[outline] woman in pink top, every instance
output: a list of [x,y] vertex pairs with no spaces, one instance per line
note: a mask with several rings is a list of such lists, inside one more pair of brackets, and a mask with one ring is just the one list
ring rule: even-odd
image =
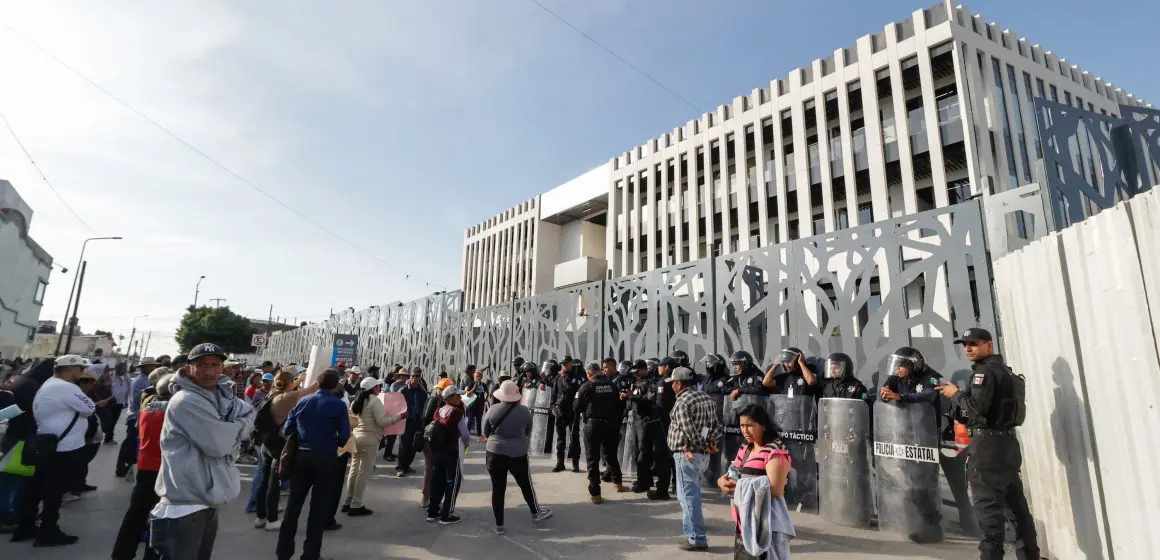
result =
[[[777,427],[764,407],[756,405],[747,405],[738,412],[740,431],[746,443],[740,449],[728,472],[719,477],[718,485],[726,493],[732,495],[740,478],[747,477],[768,476],[771,499],[782,498],[791,468],[791,459],[789,453],[778,436]],[[741,542],[741,530],[739,512],[735,506],[731,506],[733,517],[737,526],[734,552],[736,558],[744,559],[755,558],[764,560],[768,554],[755,557],[748,554]],[[788,557],[788,541],[784,541],[786,557]],[[778,554],[773,558],[781,558],[782,554]]]

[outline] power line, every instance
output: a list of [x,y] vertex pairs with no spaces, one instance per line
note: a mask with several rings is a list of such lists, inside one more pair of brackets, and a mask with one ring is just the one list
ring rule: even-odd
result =
[[550,15],[619,61],[626,66],[633,70],[676,98],[692,108],[699,113],[704,111],[692,102],[645,71],[600,42],[537,0],[528,0]]
[[37,172],[42,180],[45,184],[72,215],[88,230],[93,233],[96,233],[71,206],[48,179],[23,142],[13,128],[3,112],[0,112],[0,119],[3,123],[30,163]]
[[401,274],[408,280],[413,278],[424,283],[428,287],[432,286],[446,290],[446,287],[402,271],[399,267],[364,249],[333,231],[269,193],[184,139],[141,111],[126,102],[98,83],[88,77],[30,39],[4,23],[5,29],[90,85],[161,132],[248,187],[325,233],[347,245],[356,251],[372,258]]

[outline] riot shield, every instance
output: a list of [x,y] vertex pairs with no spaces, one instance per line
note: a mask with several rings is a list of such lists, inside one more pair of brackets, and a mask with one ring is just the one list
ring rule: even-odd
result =
[[546,387],[537,390],[532,410],[533,414],[532,431],[530,438],[529,454],[536,456],[542,456],[547,454],[546,450],[549,440],[549,423],[552,388]]
[[862,528],[870,528],[873,509],[870,470],[870,429],[869,406],[859,399],[826,398],[819,401],[818,416],[818,440],[816,446],[819,474],[820,515],[826,520],[842,526]]
[[747,405],[756,405],[764,407],[768,410],[768,397],[762,395],[740,394],[736,401],[726,394],[723,400],[721,423],[723,430],[723,441],[721,447],[720,467],[723,473],[735,459],[744,441],[740,432],[739,421],[736,413]]
[[622,475],[626,477],[630,476],[635,477],[637,473],[636,468],[636,459],[639,443],[637,440],[637,434],[636,425],[640,421],[635,414],[629,413],[622,427],[622,436],[621,441],[622,445],[619,446],[619,458]]
[[816,400],[811,396],[770,395],[769,404],[775,424],[780,428],[779,436],[790,454],[792,461],[792,471],[785,489],[785,501],[789,506],[800,505],[802,511],[816,512],[818,508],[818,466],[815,453],[816,429]]
[[877,504],[880,529],[900,533],[917,542],[936,542],[942,539],[939,469],[939,443],[937,433],[936,409],[929,403],[884,402],[880,401],[874,404],[874,451],[877,480]]
[[[718,478],[722,475],[722,453],[721,451],[723,442],[720,439],[717,443],[719,452],[711,455],[708,467],[703,475],[703,484],[712,487],[716,487]],[[709,395],[715,405],[718,418],[724,418],[723,413],[724,400],[726,396],[721,394]]]

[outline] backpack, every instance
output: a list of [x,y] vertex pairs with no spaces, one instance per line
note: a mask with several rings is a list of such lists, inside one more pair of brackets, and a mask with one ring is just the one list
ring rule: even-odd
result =
[[275,421],[272,408],[273,398],[267,398],[262,404],[257,413],[255,420],[254,428],[258,435],[264,440],[270,436],[278,434],[280,427]]
[[1013,426],[1020,426],[1024,423],[1026,415],[1026,381],[1023,375],[1017,374],[1008,368],[1009,378],[1011,380],[1013,413],[1012,418]]
[[455,440],[458,436],[455,424],[451,426],[450,421],[454,414],[440,415],[437,410],[432,419],[425,427],[423,433],[424,439],[433,447],[445,447]]

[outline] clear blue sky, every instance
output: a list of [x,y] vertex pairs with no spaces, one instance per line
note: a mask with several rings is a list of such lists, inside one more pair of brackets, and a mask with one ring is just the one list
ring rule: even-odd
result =
[[[271,193],[396,266],[391,268],[330,238],[198,157],[8,32],[0,28],[0,107],[58,190],[99,235],[123,235],[126,241],[90,245],[90,266],[81,313],[81,326],[127,332],[134,316],[149,314],[137,327],[159,330],[162,350],[202,273],[202,299],[220,297],[238,312],[263,318],[272,303],[278,316],[318,319],[334,309],[410,299],[437,290],[403,274],[453,288],[459,285],[463,229],[536,194],[541,193],[698,114],[551,17],[528,0],[463,0],[308,2],[283,3],[185,0],[160,7],[44,1],[0,8],[0,19],[168,128]],[[896,0],[824,2],[665,0],[542,0],[545,4],[706,111],[931,4]],[[1146,100],[1160,99],[1154,26],[1160,11],[1156,2],[984,1],[967,6]],[[59,261],[73,268],[82,238],[92,236],[47,189],[6,131],[0,130],[0,177],[10,180],[35,209],[32,233]],[[54,275],[43,317],[60,318],[72,272]]]

